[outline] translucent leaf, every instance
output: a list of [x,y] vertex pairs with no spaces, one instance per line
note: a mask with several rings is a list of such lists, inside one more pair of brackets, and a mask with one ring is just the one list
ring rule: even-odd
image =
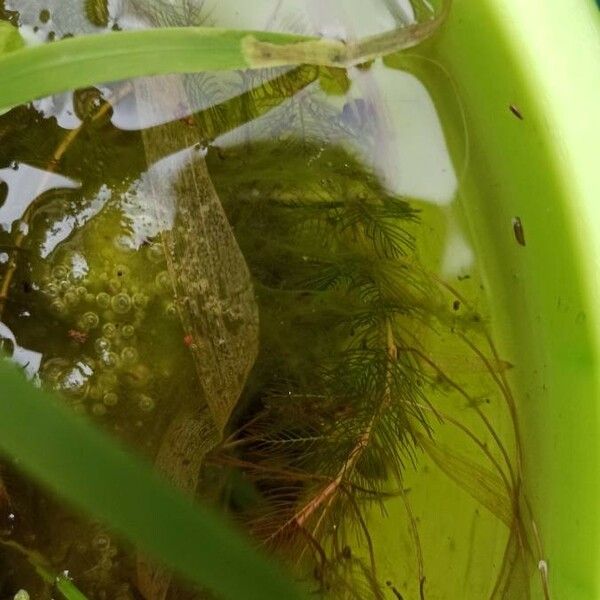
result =
[[424,436],[420,436],[420,444],[435,463],[443,471],[470,495],[510,528],[513,524],[514,518],[511,499],[501,478],[493,472],[474,461]]
[[510,536],[503,559],[501,570],[496,581],[490,600],[529,600],[530,596],[529,587],[529,579],[525,551],[520,542],[518,529],[514,528],[511,532]]

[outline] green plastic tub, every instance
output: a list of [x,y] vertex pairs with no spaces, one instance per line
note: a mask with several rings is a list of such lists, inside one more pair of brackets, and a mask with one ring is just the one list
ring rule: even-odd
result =
[[[564,600],[600,599],[600,210],[600,13],[593,2],[584,0],[455,0],[447,25],[433,41],[413,52],[440,61],[454,82],[465,111],[470,153],[462,184],[461,201],[480,260],[503,350],[515,361],[514,380],[518,393],[525,462],[526,484],[541,533],[553,598]],[[461,121],[444,85],[426,68],[419,72],[442,118],[453,156],[462,160]],[[517,236],[524,245],[515,239],[514,222],[518,218],[523,226]],[[539,587],[533,597],[542,597]]]
[[[454,0],[447,22],[431,40],[389,61],[409,72],[425,86],[439,117],[449,155],[458,177],[458,199],[454,201],[477,256],[477,268],[493,315],[490,320],[501,354],[513,364],[509,377],[516,393],[523,446],[525,491],[534,513],[543,557],[538,567],[542,575],[548,572],[550,597],[555,600],[600,600],[600,12],[592,0]],[[507,540],[506,526],[480,514],[466,493],[450,481],[432,480],[430,487],[416,485],[421,475],[407,476],[407,486],[415,482],[416,516],[422,528],[422,552],[428,565],[427,600],[488,600]],[[413,591],[404,600],[417,600],[419,584],[408,585],[404,579],[416,570],[405,558],[409,555],[405,506],[399,498],[386,503],[386,512],[374,511],[368,520],[378,559],[382,559],[384,581],[389,578],[389,597],[400,597],[394,585]],[[224,27],[265,27],[265,20],[282,2],[262,0],[246,11],[234,2],[218,4],[212,19]],[[340,3],[340,12],[386,10],[389,0]],[[299,6],[311,6],[306,14],[336,17],[336,3],[321,3],[317,0],[295,3]],[[538,572],[531,576],[531,599],[546,600]],[[488,541],[484,555],[472,554],[475,536]],[[448,511],[447,527],[440,531],[435,516]],[[433,515],[431,522],[419,521],[420,514]],[[402,104],[388,107],[401,114]],[[320,32],[327,35],[336,35],[335,29]],[[452,512],[464,504],[463,513]]]

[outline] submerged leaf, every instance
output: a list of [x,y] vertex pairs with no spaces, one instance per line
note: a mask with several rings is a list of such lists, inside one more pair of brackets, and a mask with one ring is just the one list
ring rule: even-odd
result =
[[524,548],[520,533],[519,525],[515,522],[511,530],[509,539],[504,554],[500,572],[497,578],[490,600],[530,600],[529,574],[531,570],[527,564],[528,556]]
[[470,495],[510,528],[514,521],[513,503],[501,478],[497,475],[473,460],[424,436],[419,435],[420,444],[436,465]]
[[[204,159],[196,150],[198,130],[186,123],[178,122],[168,129],[153,128],[144,130],[142,136],[148,163],[152,166],[147,173],[147,201],[162,227],[161,239],[187,346],[193,356],[201,392],[196,412],[185,409],[179,413],[165,435],[156,458],[156,467],[190,496],[196,492],[204,456],[220,442],[223,431],[239,399],[258,352],[258,310],[247,266],[209,176]],[[134,87],[141,117],[158,123],[165,107],[176,106],[186,114],[192,113],[183,78],[168,77],[135,81]],[[138,567],[138,585],[147,598],[164,599],[170,587],[171,575],[163,569],[147,563],[142,559]],[[185,149],[181,161],[158,160],[174,141]],[[185,24],[167,20],[166,25]],[[212,131],[202,132],[206,140]],[[198,124],[191,116],[192,126]]]

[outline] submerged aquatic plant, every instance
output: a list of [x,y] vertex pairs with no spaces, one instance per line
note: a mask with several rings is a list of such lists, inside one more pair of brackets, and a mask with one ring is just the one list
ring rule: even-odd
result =
[[[244,61],[201,63],[202,68],[246,66],[250,50],[256,66],[309,62],[321,65],[255,75],[260,83],[217,105],[193,114],[194,80],[126,84],[115,96],[156,97],[160,89],[186,116],[145,130],[131,143],[149,164],[135,163],[111,182],[114,199],[80,225],[67,244],[49,256],[54,268],[20,254],[53,220],[38,220],[53,198],[41,194],[21,220],[26,224],[10,238],[11,260],[3,276],[0,310],[17,323],[9,304],[23,305],[29,292],[16,287],[20,273],[50,303],[52,331],[66,333],[70,344],[65,364],[64,343],[51,348],[58,355],[45,363],[41,381],[151,455],[170,480],[191,495],[196,491],[228,512],[258,540],[295,562],[299,576],[320,593],[356,599],[383,596],[366,515],[367,506],[398,494],[404,503],[417,557],[417,591],[425,599],[428,579],[404,475],[426,454],[512,531],[492,599],[525,597],[532,557],[530,516],[523,493],[519,451],[515,460],[473,395],[429,351],[427,338],[439,334],[461,341],[498,387],[516,425],[514,400],[493,345],[484,354],[485,330],[467,301],[421,266],[414,247],[419,215],[410,200],[389,194],[345,142],[357,132],[334,109],[308,93],[301,103],[303,132],[327,130],[325,148],[308,137],[285,135],[285,125],[293,120],[287,101],[316,81],[328,92],[344,90],[346,73],[331,68],[375,56],[431,30],[435,21],[357,46],[301,40],[301,46],[249,44],[226,32],[195,30],[111,34],[111,42],[136,45],[175,39],[187,54],[190,39],[217,40],[242,52]],[[78,519],[62,532],[68,549],[75,539],[101,537],[101,549],[73,551],[94,567],[72,574],[90,594],[129,598],[139,590],[149,599],[180,593],[168,573],[129,549],[106,542],[104,531]],[[115,135],[107,121],[112,106],[94,89],[79,94],[82,125],[68,133],[47,156],[46,171],[64,173],[67,162],[76,170],[75,149],[87,132],[98,142]],[[99,40],[78,38],[0,58],[0,70],[78,50],[91,60],[104,55]],[[225,148],[206,146],[219,135],[267,114],[280,141]],[[468,426],[440,408],[434,398],[440,389],[462,396],[480,419],[496,447],[492,449]],[[117,243],[120,224],[139,234],[139,203],[131,202],[131,183],[143,173],[144,186],[134,191],[144,200],[152,221],[134,251],[117,245],[102,253],[106,240]],[[480,449],[484,465],[438,443],[437,434],[442,422],[458,429]],[[159,554],[145,536],[84,499],[83,504]],[[38,497],[38,491],[20,483],[7,491],[17,501]],[[109,24],[103,3],[85,3],[97,26]],[[51,520],[64,512],[52,505],[46,526],[48,552],[57,536]],[[86,74],[85,83],[129,73],[107,69]],[[164,10],[150,15],[150,25],[179,25]],[[86,261],[86,277],[72,276],[74,251]],[[160,159],[187,149],[186,161],[174,167]],[[198,376],[173,387],[176,369]],[[177,219],[168,222],[163,209],[168,200],[177,208]],[[183,399],[156,411],[156,397]],[[172,566],[193,577],[191,563],[181,566],[181,552]],[[69,565],[74,553],[53,557],[56,566]],[[173,57],[160,48],[166,70],[173,70]],[[50,90],[41,88],[18,90],[28,97]],[[11,29],[7,43],[20,45]],[[349,534],[358,534],[358,552]],[[80,211],[87,200],[77,196]]]
[[[510,444],[502,440],[472,392],[430,350],[434,338],[481,363],[515,420],[514,400],[504,374],[506,367],[489,344],[489,357],[478,346],[488,342],[484,325],[463,297],[421,266],[414,252],[412,232],[418,231],[418,215],[411,203],[391,195],[341,147],[304,146],[304,153],[261,144],[208,156],[217,187],[255,279],[262,321],[261,353],[236,420],[238,429],[209,457],[225,490],[231,475],[223,466],[243,474],[256,491],[250,502],[241,503],[234,497],[229,509],[267,546],[288,555],[302,573],[313,573],[319,591],[343,598],[383,597],[384,588],[377,575],[377,566],[366,515],[369,506],[399,494],[406,506],[418,562],[417,590],[426,598],[426,567],[422,561],[418,529],[404,484],[406,470],[414,468],[423,453],[513,531],[493,598],[524,598],[533,557],[531,519],[523,494],[520,459],[510,457]],[[440,406],[445,395],[458,395],[478,415],[493,445],[489,447],[479,433]],[[441,424],[455,428],[479,449],[482,462],[446,447],[437,440]],[[285,157],[285,173],[279,171],[271,156]],[[231,491],[222,498],[231,504]],[[216,484],[210,477],[207,491]]]

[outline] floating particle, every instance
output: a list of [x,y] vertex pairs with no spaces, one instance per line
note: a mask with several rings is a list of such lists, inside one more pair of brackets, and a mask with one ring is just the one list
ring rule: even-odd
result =
[[127,266],[123,265],[117,265],[115,268],[114,273],[116,277],[120,278],[125,277],[129,274],[129,270]]
[[510,112],[517,118],[522,121],[524,118],[522,114],[518,108],[513,104],[510,104],[509,107]]
[[43,24],[44,24],[48,23],[51,17],[51,12],[47,9],[42,9],[39,14],[39,21]]
[[83,344],[87,341],[88,337],[87,333],[74,329],[70,329],[68,332],[68,337],[72,340],[79,344]]
[[513,230],[516,241],[522,246],[526,245],[524,230],[520,217],[513,217],[512,222]]

